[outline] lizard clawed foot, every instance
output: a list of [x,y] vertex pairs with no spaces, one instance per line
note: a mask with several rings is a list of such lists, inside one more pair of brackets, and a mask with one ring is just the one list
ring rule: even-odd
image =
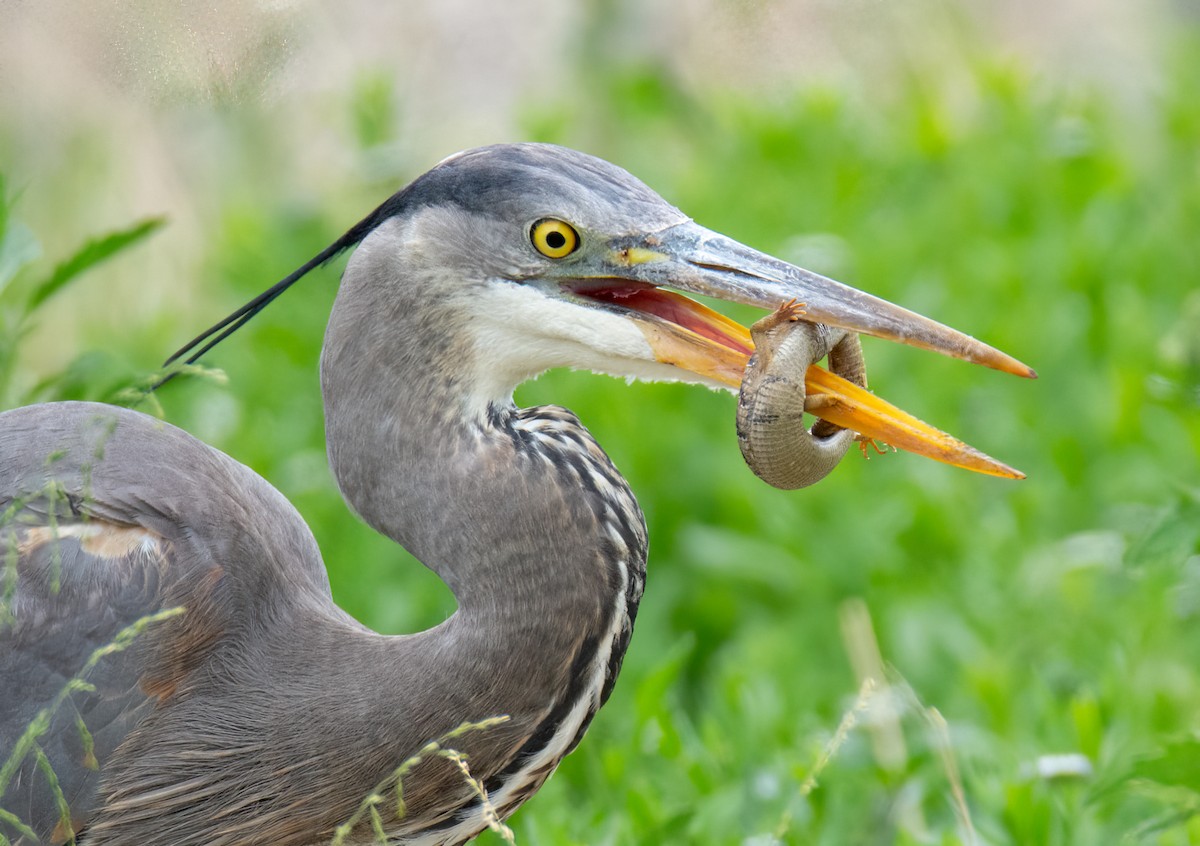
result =
[[882,442],[872,437],[856,434],[855,438],[863,458],[869,460],[871,451],[878,455],[883,455],[897,451],[896,447]]

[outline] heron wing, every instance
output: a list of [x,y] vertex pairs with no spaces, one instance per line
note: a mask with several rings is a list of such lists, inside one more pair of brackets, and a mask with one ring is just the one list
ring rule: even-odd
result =
[[0,531],[4,547],[5,596],[0,602],[0,782],[0,807],[16,818],[0,815],[0,832],[18,844],[31,830],[42,842],[63,843],[86,824],[95,803],[100,772],[119,744],[153,707],[156,699],[139,667],[138,637],[151,638],[163,607],[162,583],[172,555],[168,541],[143,529],[99,520],[63,522],[64,515],[49,519],[25,508]]
[[66,403],[20,409],[0,415],[0,842],[65,843],[88,824],[99,810],[104,768],[125,739],[158,708],[178,694],[224,632],[230,611],[218,599],[228,551],[212,539],[227,511],[240,512],[228,504],[230,460],[171,426],[132,412],[92,404]]

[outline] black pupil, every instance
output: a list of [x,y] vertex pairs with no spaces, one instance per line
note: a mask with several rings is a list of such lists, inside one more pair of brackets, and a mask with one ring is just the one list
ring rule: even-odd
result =
[[545,240],[548,247],[555,250],[560,249],[566,245],[566,237],[561,231],[552,231],[546,235]]

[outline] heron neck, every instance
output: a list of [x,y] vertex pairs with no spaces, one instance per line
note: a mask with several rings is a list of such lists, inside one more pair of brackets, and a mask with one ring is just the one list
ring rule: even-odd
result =
[[[588,432],[570,412],[556,408],[517,409],[508,402],[471,410],[455,397],[455,378],[434,361],[414,362],[411,353],[369,370],[354,365],[368,360],[369,332],[356,332],[327,343],[323,364],[327,440],[332,469],[347,500],[371,526],[397,541],[443,578],[455,594],[459,610],[442,625],[418,635],[387,639],[378,645],[415,683],[401,685],[380,722],[407,745],[401,757],[464,723],[504,715],[509,721],[483,739],[463,738],[475,774],[509,811],[536,789],[578,740],[611,691],[630,637],[644,582],[646,547],[644,519],[626,484]],[[367,744],[363,754],[395,764],[395,757],[382,757],[388,747]]]

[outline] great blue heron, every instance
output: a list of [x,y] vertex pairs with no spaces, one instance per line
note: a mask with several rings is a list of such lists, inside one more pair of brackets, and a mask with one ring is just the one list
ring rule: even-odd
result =
[[[644,517],[626,483],[575,415],[560,407],[517,408],[513,387],[550,367],[568,366],[638,378],[737,386],[751,349],[742,327],[661,286],[769,308],[798,297],[814,324],[899,340],[1026,376],[1026,366],[953,330],[704,230],[623,170],[588,155],[544,144],[476,148],[447,159],[407,186],[297,272],[213,329],[225,336],[307,271],[353,245],[328,328],[321,364],[329,461],[344,497],[369,525],[401,544],[447,582],[458,610],[434,629],[407,636],[380,636],[334,606],[316,542],[290,503],[252,471],[174,427],[132,411],[79,402],[33,406],[0,415],[0,509],[5,563],[0,642],[0,753],[0,832],[15,843],[81,840],[91,846],[323,843],[401,763],[466,722],[507,718],[453,739],[500,818],[530,797],[578,741],[614,686],[642,593],[646,550]],[[393,801],[377,808],[391,843],[459,844],[484,829],[483,801],[452,759],[430,753],[403,773],[403,813]],[[94,651],[146,616],[180,607],[183,613],[149,622],[123,649],[96,659]],[[370,842],[373,825],[363,823],[344,842]],[[858,409],[848,423],[869,427],[873,411]]]

